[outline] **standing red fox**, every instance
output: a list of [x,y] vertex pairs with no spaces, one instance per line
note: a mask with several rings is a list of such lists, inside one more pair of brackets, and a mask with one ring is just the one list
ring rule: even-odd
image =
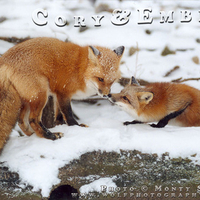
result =
[[43,109],[47,102],[49,95],[53,95],[62,114],[65,121],[69,125],[79,125],[73,116],[70,102],[72,98],[84,98],[97,93],[102,96],[107,96],[110,92],[111,85],[121,76],[119,68],[120,60],[124,50],[123,46],[119,47],[113,51],[103,47],[96,47],[88,46],[82,47],[72,43],[68,43],[52,38],[36,38],[24,42],[17,45],[8,50],[0,59],[0,149],[2,149],[4,144],[17,120],[22,131],[29,136],[34,132],[40,137],[54,140],[61,137],[63,133],[52,133],[42,124],[41,119]]
[[144,87],[140,86],[138,82],[132,76],[131,83],[124,88],[121,93],[109,95],[111,101],[118,105],[127,112],[133,116],[135,120],[131,122],[124,122],[125,125],[141,123],[146,122],[154,122],[158,121],[158,124],[151,124],[152,128],[153,127],[161,128],[167,125],[170,120],[175,122],[182,126],[200,126],[200,90],[194,88],[184,84],[161,82],[153,83],[149,84]]

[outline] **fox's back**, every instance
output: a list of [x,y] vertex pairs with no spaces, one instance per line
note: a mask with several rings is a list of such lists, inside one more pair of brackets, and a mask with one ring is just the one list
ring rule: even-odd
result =
[[184,112],[175,119],[175,121],[179,122],[184,126],[199,126],[200,124],[200,90],[197,89],[184,84],[168,83],[152,83],[145,87],[146,91],[151,91],[154,95],[154,97],[150,103],[144,108],[146,109],[140,112],[144,112],[147,115],[152,115],[152,116],[155,120],[159,120],[169,114],[185,108],[186,108]]
[[67,66],[69,67],[72,66],[71,68],[78,63],[78,59],[80,56],[80,50],[87,58],[87,48],[83,49],[83,48],[75,44],[68,42],[64,42],[54,38],[35,38],[26,41],[17,45],[10,49],[2,56],[2,60],[7,64],[11,64],[9,65],[16,70],[22,70],[22,71],[31,69],[32,70],[42,71],[45,70],[51,70],[55,68],[63,68]]
[[[84,84],[78,79],[77,74],[84,74],[87,66],[88,47],[81,47],[75,44],[71,43],[64,42],[57,39],[51,38],[35,38],[26,41],[15,46],[8,50],[1,58],[1,66],[4,67],[8,77],[13,83],[17,87],[23,87],[29,83],[26,89],[28,90],[40,87],[44,84],[45,86],[49,85],[53,91],[56,87],[63,87],[64,84],[67,84],[66,80],[69,80],[69,84],[77,82],[80,82],[80,86]],[[48,84],[44,82],[49,82]]]

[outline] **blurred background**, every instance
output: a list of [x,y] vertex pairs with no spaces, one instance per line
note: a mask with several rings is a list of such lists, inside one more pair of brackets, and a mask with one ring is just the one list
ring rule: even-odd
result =
[[[28,1],[22,0],[0,0],[0,54],[2,54],[9,48],[15,44],[28,38],[45,36],[58,38],[64,41],[70,41],[82,45],[88,45],[88,44],[105,46],[111,48],[115,48],[120,45],[124,45],[126,49],[121,64],[121,69],[123,77],[129,77],[134,75],[138,78],[150,81],[171,81],[181,78],[198,78],[200,75],[199,57],[200,41],[200,1],[142,1],[120,0],[105,1],[101,0],[61,0],[57,1],[51,0],[32,0]],[[111,21],[114,9],[121,9],[123,15],[126,10],[130,12],[129,21],[124,25],[118,26],[113,24]],[[153,20],[151,24],[138,24],[142,13],[137,10],[151,9],[151,12],[146,12],[149,16]],[[48,24],[41,26],[35,24],[32,16],[37,9],[45,10],[48,16],[46,18],[43,13],[38,14],[38,19]],[[164,11],[166,15],[173,11],[173,23],[165,22],[161,24],[161,11]],[[85,20],[85,27],[75,27],[75,16],[83,16]],[[95,21],[91,17],[95,15],[104,16],[100,22],[101,26],[95,27]],[[189,84],[199,88],[199,84],[195,81],[188,81]],[[183,18],[182,14],[186,12],[186,22],[180,22]],[[63,27],[57,26],[55,22],[59,17],[58,23],[65,24]],[[174,71],[166,76],[170,70]]]

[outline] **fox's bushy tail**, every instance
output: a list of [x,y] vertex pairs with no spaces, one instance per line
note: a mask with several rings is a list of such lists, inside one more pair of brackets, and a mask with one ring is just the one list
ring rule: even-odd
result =
[[18,119],[19,114],[21,106],[21,99],[18,93],[14,87],[9,80],[2,80],[0,76],[1,81],[0,79],[0,153],[3,148],[10,134]]

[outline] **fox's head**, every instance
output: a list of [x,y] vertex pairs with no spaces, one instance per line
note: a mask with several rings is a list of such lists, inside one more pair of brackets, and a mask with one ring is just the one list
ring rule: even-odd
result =
[[138,112],[151,102],[151,101],[153,98],[153,93],[145,90],[146,89],[139,85],[139,84],[134,77],[132,77],[129,84],[119,93],[109,95],[109,100],[114,103],[120,107],[125,111],[130,114],[134,117],[137,118],[139,113]]
[[97,93],[99,95],[103,97],[107,97],[110,93],[111,85],[121,77],[121,73],[119,68],[120,62],[122,56],[124,51],[124,47],[122,46],[119,47],[114,50],[113,51],[107,48],[101,47],[97,47],[89,46],[88,49],[88,66],[85,78],[88,84],[89,81],[89,83]]

